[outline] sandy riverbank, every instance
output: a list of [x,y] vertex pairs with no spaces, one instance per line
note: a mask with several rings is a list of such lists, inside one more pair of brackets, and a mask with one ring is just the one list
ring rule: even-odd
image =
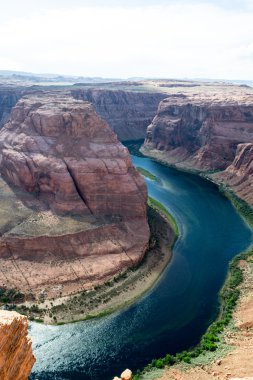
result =
[[51,324],[54,323],[68,323],[105,315],[122,308],[132,303],[150,289],[158,280],[171,259],[172,253],[172,246],[175,240],[176,234],[174,231],[174,226],[161,209],[160,214],[155,210],[149,207],[149,222],[151,230],[151,234],[150,247],[142,263],[136,268],[131,269],[123,273],[102,285],[94,287],[94,289],[71,296],[44,301],[43,303],[26,303],[18,307],[17,310],[28,315],[30,319],[34,319],[38,321]]

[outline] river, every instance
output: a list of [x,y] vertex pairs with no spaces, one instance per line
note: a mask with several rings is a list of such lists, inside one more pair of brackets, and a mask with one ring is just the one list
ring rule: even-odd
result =
[[175,217],[179,225],[180,236],[173,250],[173,258],[157,284],[140,300],[126,309],[104,318],[60,326],[48,326],[35,323],[31,323],[30,334],[33,340],[33,348],[37,360],[31,376],[31,380],[88,380],[99,379],[110,380],[127,367],[135,370],[148,364],[152,359],[161,357],[168,353],[174,353],[188,348],[197,343],[209,324],[216,318],[218,311],[218,294],[226,276],[229,261],[238,253],[246,249],[252,243],[252,235],[250,230],[226,198],[222,196],[215,185],[195,175],[181,172],[164,166],[147,158],[132,156],[133,163],[148,170],[157,177],[157,181],[146,180],[149,195],[161,202]]

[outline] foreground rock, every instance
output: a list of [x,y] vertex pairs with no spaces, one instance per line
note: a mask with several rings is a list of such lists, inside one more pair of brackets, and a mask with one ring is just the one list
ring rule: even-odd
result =
[[86,90],[78,89],[71,92],[74,97],[78,99],[82,99],[90,102],[95,105],[96,110],[102,118],[106,120],[121,141],[128,140],[133,140],[144,139],[146,134],[147,125],[149,125],[155,115],[159,102],[166,96],[161,93],[135,92],[116,90],[91,89],[91,88]]
[[146,215],[146,188],[142,178],[132,165],[128,152],[118,141],[116,136],[105,122],[96,113],[89,103],[58,95],[53,96],[43,95],[24,98],[19,101],[12,111],[10,120],[0,132],[0,171],[7,184],[1,180],[0,187],[1,194],[0,231],[2,236],[0,242],[0,257],[2,270],[0,276],[0,286],[17,288],[26,293],[31,293],[42,296],[53,297],[80,291],[109,278],[120,271],[136,264],[142,259],[148,244],[149,232]]
[[132,380],[132,371],[128,369],[127,369],[123,372],[122,373],[120,378],[118,377],[114,377],[114,380]]
[[32,352],[31,342],[27,335],[28,333],[28,321],[26,317],[14,312],[0,310],[0,376],[1,380],[27,380],[30,374],[32,368],[35,362],[35,358]]
[[226,170],[218,176],[219,180],[228,184],[241,197],[253,205],[253,200],[251,188],[252,184],[252,163],[253,119],[253,95],[249,94],[247,97],[222,99],[213,96],[207,97],[179,95],[169,97],[160,103],[157,114],[147,131],[143,152],[147,154],[164,160],[179,167],[209,172]]

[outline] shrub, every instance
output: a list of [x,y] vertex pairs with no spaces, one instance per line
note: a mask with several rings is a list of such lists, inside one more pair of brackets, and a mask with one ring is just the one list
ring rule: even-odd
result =
[[155,367],[159,369],[163,368],[164,366],[164,364],[163,359],[159,359],[155,360]]

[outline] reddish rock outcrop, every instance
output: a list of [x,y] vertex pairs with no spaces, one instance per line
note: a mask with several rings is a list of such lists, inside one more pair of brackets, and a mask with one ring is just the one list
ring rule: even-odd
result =
[[243,199],[250,204],[253,205],[253,147],[253,143],[248,143],[244,144],[239,144],[237,147],[236,154],[234,160],[230,166],[223,172],[213,175],[216,180],[224,182],[237,193],[239,197]]
[[246,98],[235,98],[221,99],[213,97],[207,97],[179,95],[169,97],[160,103],[157,114],[147,130],[146,140],[142,149],[143,153],[158,158],[182,168],[194,169],[201,171],[223,171],[212,176],[215,180],[225,182],[243,199],[253,205],[252,184],[253,186],[252,167],[253,116],[253,96],[249,94]]
[[32,352],[31,342],[27,335],[28,333],[28,322],[27,317],[21,315],[15,312],[0,310],[0,376],[1,380],[27,380],[30,374],[32,368],[35,362],[35,358]]
[[74,90],[70,93],[77,99],[82,99],[90,102],[95,106],[96,110],[101,117],[106,120],[121,141],[128,140],[136,140],[145,138],[147,126],[149,125],[156,113],[159,102],[166,96],[162,93],[134,92],[118,90],[91,89]]
[[[87,289],[93,284],[104,280],[124,269],[137,263],[142,259],[148,244],[149,232],[146,216],[146,188],[143,180],[132,164],[127,149],[119,143],[116,136],[106,123],[100,118],[89,103],[58,95],[52,96],[45,95],[22,98],[12,110],[10,120],[0,132],[0,172],[12,189],[1,183],[2,199],[12,198],[12,204],[17,204],[17,209],[7,223],[0,211],[0,230],[2,234],[0,242],[0,255],[2,270],[0,274],[0,285],[8,287],[17,287],[23,291],[37,294],[42,291],[50,297]],[[7,209],[6,203],[1,209]]]
[[145,143],[146,148],[153,148],[166,152],[166,157],[174,163],[179,163],[183,165],[203,170],[223,170],[233,161],[238,144],[248,142],[253,139],[253,105],[246,105],[231,101],[215,101],[211,99],[191,98],[184,96],[171,96],[160,103],[158,112],[152,123],[148,128]]

